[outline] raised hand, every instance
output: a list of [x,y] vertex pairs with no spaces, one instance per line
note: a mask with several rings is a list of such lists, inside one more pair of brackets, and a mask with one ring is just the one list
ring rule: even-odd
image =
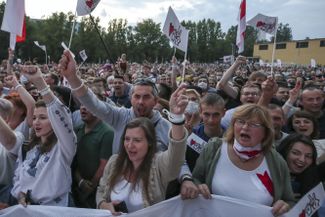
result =
[[184,94],[185,90],[186,84],[181,84],[175,91],[171,96],[169,101],[170,111],[171,113],[179,115],[184,114],[184,112],[188,103],[188,97]]
[[19,86],[19,83],[15,75],[9,75],[4,78],[5,85],[6,83],[8,87],[12,88],[17,86],[18,84]]
[[68,79],[69,82],[69,78],[78,76],[76,74],[76,63],[69,50],[65,50],[61,57],[61,58],[59,61],[59,73]]

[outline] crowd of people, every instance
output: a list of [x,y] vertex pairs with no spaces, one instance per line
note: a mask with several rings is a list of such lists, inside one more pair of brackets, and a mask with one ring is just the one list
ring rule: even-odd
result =
[[69,50],[65,50],[59,62],[46,65],[29,62],[14,64],[14,52],[9,49],[8,59],[2,61],[0,76],[0,208],[21,204],[64,206],[109,210],[113,215],[140,210],[179,194],[185,200],[197,198],[199,194],[209,200],[212,194],[226,196],[272,207],[273,216],[278,216],[288,212],[298,200],[319,183],[325,180],[325,67],[282,66],[273,68],[250,62],[243,56],[238,56],[233,63],[198,64],[187,62],[179,63],[174,56],[170,63],[129,63],[124,53],[115,64],[91,64],[79,67]]

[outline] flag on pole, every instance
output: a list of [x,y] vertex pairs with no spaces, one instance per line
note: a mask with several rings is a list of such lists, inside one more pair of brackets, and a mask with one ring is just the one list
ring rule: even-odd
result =
[[88,58],[86,54],[85,50],[83,50],[79,52],[80,57],[82,58],[83,62],[86,61],[87,57]]
[[176,48],[177,48],[185,52],[187,52],[188,42],[188,38],[189,30],[188,30],[180,24],[178,19],[176,15],[171,7],[170,6],[168,12],[164,25],[162,32],[166,35]]
[[76,8],[77,14],[78,16],[82,16],[90,14],[96,7],[100,1],[101,0],[78,0],[77,5],[77,10]]
[[238,48],[238,53],[242,53],[244,50],[244,42],[246,27],[246,0],[242,0],[240,6],[238,17],[238,24],[237,31],[236,44]]
[[17,35],[16,37],[16,41],[17,43],[24,42],[26,39],[26,18],[24,17],[22,30],[22,34],[21,35]]
[[278,19],[277,17],[272,17],[266,16],[262,14],[258,14],[246,23],[251,26],[252,26],[257,29],[261,30],[267,33],[274,35],[276,30]]
[[16,36],[20,36],[23,38],[18,38],[18,42],[22,42],[24,38],[27,35],[23,32],[25,31],[26,33],[26,27],[24,27],[25,9],[25,1],[23,0],[7,0],[4,14],[1,29],[10,33],[10,48],[14,51],[17,38]]
[[44,51],[46,52],[46,46],[44,45],[40,45],[38,41],[34,41],[34,44],[40,48]]

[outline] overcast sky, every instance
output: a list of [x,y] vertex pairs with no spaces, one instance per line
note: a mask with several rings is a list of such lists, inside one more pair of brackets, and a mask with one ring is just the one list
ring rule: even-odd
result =
[[[241,0],[149,0],[102,0],[92,14],[101,18],[101,26],[106,27],[110,19],[117,18],[126,18],[131,26],[144,19],[150,18],[163,26],[169,6],[172,6],[179,20],[188,20],[197,21],[206,18],[210,18],[220,22],[224,32],[227,32],[230,26],[237,24],[237,16]],[[288,23],[292,30],[293,39],[298,40],[308,38],[325,38],[325,0],[246,0],[246,19],[247,21],[258,13],[261,13],[270,16],[278,16],[279,22]],[[74,13],[77,4],[77,0],[25,0],[26,8],[26,14],[33,18],[39,18],[46,17],[55,12],[66,12],[70,11]]]

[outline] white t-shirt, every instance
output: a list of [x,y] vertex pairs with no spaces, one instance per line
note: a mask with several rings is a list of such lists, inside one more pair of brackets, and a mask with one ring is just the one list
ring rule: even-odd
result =
[[[232,163],[228,155],[227,145],[224,141],[221,148],[221,154],[216,166],[216,167],[212,182],[212,193],[218,195],[226,196],[230,197],[249,201],[264,205],[271,206],[273,201],[273,196],[269,192],[259,177],[260,175],[265,177],[266,173],[270,174],[267,163],[265,157],[261,164],[255,169],[251,171],[242,170]],[[269,174],[268,177],[271,178]]]
[[111,201],[113,201],[117,200],[122,202],[123,201],[125,202],[129,212],[133,212],[144,208],[142,194],[142,184],[136,185],[134,191],[132,188],[132,184],[125,180],[125,179],[121,179],[114,187],[113,190],[110,195]]

